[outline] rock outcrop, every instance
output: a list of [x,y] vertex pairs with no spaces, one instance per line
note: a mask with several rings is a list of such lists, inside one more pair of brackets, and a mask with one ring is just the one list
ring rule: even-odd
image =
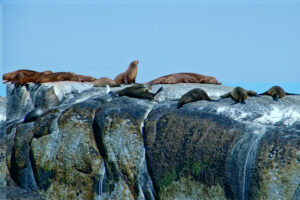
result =
[[[274,102],[269,96],[247,98],[246,104],[234,104],[232,99],[223,99],[218,102],[200,101],[184,105],[181,109],[177,109],[177,101],[185,93],[191,89],[198,87],[206,91],[211,98],[216,99],[233,88],[218,85],[192,84],[158,85],[153,86],[153,92],[163,85],[163,91],[156,96],[154,101],[132,98],[124,96],[112,98],[106,94],[106,88],[95,88],[92,84],[64,82],[22,86],[7,85],[6,144],[6,163],[4,167],[8,174],[7,181],[9,191],[14,190],[18,192],[8,194],[8,199],[15,199],[26,196],[27,199],[186,199],[233,199],[242,200],[277,199],[296,200],[300,198],[300,96],[288,96]],[[33,122],[23,123],[25,115],[36,108],[42,108],[46,111]],[[123,86],[110,89],[114,91],[127,86]]]

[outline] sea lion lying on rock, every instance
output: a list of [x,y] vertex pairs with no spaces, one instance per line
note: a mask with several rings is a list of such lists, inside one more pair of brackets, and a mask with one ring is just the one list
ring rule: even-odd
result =
[[155,96],[163,90],[163,88],[161,87],[158,89],[156,93],[152,93],[148,91],[152,88],[150,85],[146,84],[137,84],[130,87],[127,87],[121,90],[117,91],[116,92],[117,96],[126,96],[135,98],[139,98],[153,100]]
[[246,100],[248,96],[257,96],[257,93],[256,92],[251,90],[247,90],[241,87],[235,87],[232,91],[228,93],[221,96],[221,100],[222,98],[226,98],[230,97],[236,102],[234,103],[239,103],[239,102],[243,104],[245,104],[245,100]]
[[109,78],[105,77],[102,77],[93,81],[94,87],[106,87],[104,86],[108,85],[112,87],[116,87],[121,85],[119,84],[115,84],[117,83],[113,80]]
[[218,85],[222,84],[218,82],[214,77],[202,75],[203,74],[189,73],[173,73],[175,74],[170,74],[156,79],[149,82],[147,83],[152,84],[167,84],[186,83],[198,83],[215,84],[220,84]]
[[188,103],[197,101],[202,100],[212,101],[219,102],[211,99],[205,91],[199,88],[194,88],[196,89],[193,89],[184,94],[180,99],[178,103],[178,108],[182,107],[183,105]]
[[71,72],[55,72],[57,73],[47,74],[40,77],[36,80],[36,83],[44,83],[49,82],[66,81],[79,81],[79,79],[77,75]]
[[278,101],[279,98],[282,98],[286,96],[287,95],[296,95],[298,94],[289,93],[285,92],[284,89],[279,86],[274,86],[272,87],[268,90],[265,92],[261,94],[258,95],[265,95],[272,96],[274,101]]
[[7,73],[3,75],[3,80],[5,80],[5,82],[10,82],[13,84],[20,84],[31,83],[29,82],[35,83],[38,78],[44,75],[50,74],[53,72],[51,71],[37,72],[37,71],[21,69],[22,70],[17,70],[13,72]]

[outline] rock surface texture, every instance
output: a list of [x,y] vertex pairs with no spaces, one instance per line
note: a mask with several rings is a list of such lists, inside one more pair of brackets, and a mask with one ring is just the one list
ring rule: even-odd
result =
[[[300,200],[300,96],[287,96],[275,102],[270,96],[249,97],[244,104],[235,104],[229,97],[218,102],[200,101],[187,104],[177,110],[178,99],[189,90],[198,87],[206,91],[213,100],[228,92],[233,88],[218,85],[192,84],[154,85],[151,92],[155,92],[163,85],[163,91],[156,96],[154,101],[132,98],[124,96],[111,98],[106,92],[106,88],[95,88],[92,84],[65,82],[22,86],[7,85],[7,93],[6,136],[3,127],[1,135],[6,137],[6,157],[1,148],[1,161],[6,162],[1,168],[8,174],[6,181],[7,187],[0,187],[0,196],[7,190],[7,199],[152,199],[199,199],[272,200],[276,199],[289,200]],[[36,108],[42,108],[45,112],[33,122],[23,123],[25,115]],[[110,88],[114,91],[128,86]],[[2,126],[5,119],[1,113]]]

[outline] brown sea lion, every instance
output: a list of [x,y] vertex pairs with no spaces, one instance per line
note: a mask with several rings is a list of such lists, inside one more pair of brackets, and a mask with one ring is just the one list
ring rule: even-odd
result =
[[79,83],[80,82],[92,82],[96,80],[96,78],[89,76],[81,75],[77,75]]
[[126,96],[136,98],[148,99],[153,100],[155,96],[163,90],[163,88],[161,87],[158,89],[156,93],[151,93],[150,94],[149,89],[151,87],[146,84],[139,84],[129,87],[127,87],[121,90],[115,92],[119,96]]
[[25,75],[29,76],[35,73],[36,73],[38,72],[33,70],[19,69],[21,70],[12,71],[14,72],[7,73],[3,75],[3,80],[7,81],[5,82],[12,81],[14,79],[17,74],[22,72]]
[[226,98],[230,97],[236,102],[234,103],[239,103],[239,102],[243,104],[245,104],[245,100],[246,100],[248,96],[257,96],[257,93],[255,91],[249,90],[249,91],[241,87],[235,87],[232,91],[228,93],[221,96],[221,100],[222,98]]
[[127,70],[124,72],[116,76],[114,80],[116,84],[121,84],[125,83],[126,84],[135,83],[135,81],[137,74],[137,66],[139,62],[138,60],[131,62]]
[[39,77],[47,74],[51,74],[52,72],[53,71],[36,72],[37,71],[27,70],[20,70],[13,72],[13,74],[5,77],[5,78],[10,79],[9,81],[13,84],[23,84],[30,83],[35,83],[35,82]]
[[178,108],[182,107],[185,104],[192,102],[198,101],[201,100],[214,101],[218,102],[216,100],[212,100],[205,91],[199,88],[194,88],[196,89],[193,89],[184,94],[180,99],[178,103]]
[[168,84],[185,83],[197,83],[216,84],[220,84],[214,77],[202,75],[203,74],[189,73],[176,73],[172,74],[166,75],[156,79],[149,82],[147,83],[154,84]]
[[270,89],[263,93],[259,94],[260,95],[267,95],[272,96],[274,101],[278,101],[279,98],[282,98],[287,95],[295,95],[297,94],[289,93],[285,92],[283,88],[279,86],[274,86],[270,88]]
[[55,72],[57,73],[47,74],[40,77],[36,80],[36,83],[44,83],[49,82],[66,81],[77,81],[79,80],[76,74],[75,74],[71,72]]
[[113,80],[109,78],[105,77],[102,77],[93,81],[93,86],[96,87],[105,87],[106,85],[113,86],[117,85],[120,86],[119,84],[115,84],[117,83]]

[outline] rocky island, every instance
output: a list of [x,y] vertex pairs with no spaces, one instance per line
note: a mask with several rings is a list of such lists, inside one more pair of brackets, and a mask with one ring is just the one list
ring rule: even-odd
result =
[[[235,104],[230,98],[222,99],[218,102],[200,101],[187,104],[178,109],[177,104],[179,98],[190,89],[199,88],[205,90],[212,99],[217,99],[222,95],[229,92],[232,88],[220,85],[196,84],[153,85],[152,92],[156,91],[162,86],[164,90],[156,96],[154,101],[123,96],[112,98],[106,94],[106,88],[96,88],[90,83],[58,82],[57,83],[31,84],[24,86],[7,85],[6,108],[6,122],[2,112],[5,100],[1,100],[1,137],[7,140],[1,140],[2,150],[6,148],[6,156],[1,150],[1,170],[7,172],[6,187],[0,187],[0,195],[6,192],[6,199],[163,199],[201,199],[272,200],[276,199],[287,200],[300,200],[300,96],[287,96],[275,102],[270,96],[250,97],[246,100],[246,104]],[[44,113],[33,122],[23,123],[24,117],[33,109],[42,109]],[[110,90],[119,90],[120,86]],[[6,133],[3,125],[6,124]]]

